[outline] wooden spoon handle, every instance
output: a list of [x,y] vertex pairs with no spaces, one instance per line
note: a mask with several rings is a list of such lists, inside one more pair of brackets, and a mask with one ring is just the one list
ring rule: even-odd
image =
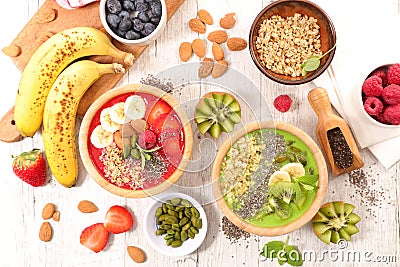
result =
[[311,106],[317,115],[319,120],[322,121],[327,117],[331,116],[333,113],[331,105],[328,94],[327,94],[326,90],[320,87],[317,87],[309,92],[308,96],[308,100],[309,100]]

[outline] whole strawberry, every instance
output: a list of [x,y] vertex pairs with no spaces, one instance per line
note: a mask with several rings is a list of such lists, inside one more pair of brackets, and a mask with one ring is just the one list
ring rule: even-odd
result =
[[41,151],[38,149],[33,149],[32,151],[24,152],[19,155],[20,156],[15,157],[13,163],[12,167],[14,172],[20,179],[29,184],[35,187],[42,186],[46,181],[46,164]]

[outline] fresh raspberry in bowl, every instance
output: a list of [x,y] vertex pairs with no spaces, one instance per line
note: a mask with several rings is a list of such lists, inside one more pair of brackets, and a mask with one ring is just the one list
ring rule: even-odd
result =
[[381,100],[376,97],[369,97],[365,100],[364,104],[364,108],[366,112],[370,115],[378,115],[383,109],[383,105],[381,101]]
[[382,81],[382,79],[378,76],[376,76],[374,75],[365,80],[363,84],[362,89],[363,92],[366,96],[377,97],[381,95],[383,90]]
[[390,84],[383,89],[382,93],[382,97],[386,104],[392,105],[399,104],[400,102],[400,86],[395,84]]
[[400,85],[400,64],[398,63],[390,66],[387,73],[387,79],[389,84],[393,84]]

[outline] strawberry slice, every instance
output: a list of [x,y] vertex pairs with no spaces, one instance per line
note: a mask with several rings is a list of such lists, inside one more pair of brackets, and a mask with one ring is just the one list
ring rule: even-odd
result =
[[148,124],[153,125],[158,117],[163,114],[169,114],[172,110],[171,106],[168,105],[165,101],[159,100],[154,102],[149,103],[147,109],[146,107],[145,117],[147,121]]
[[111,233],[116,234],[122,233],[128,231],[133,225],[133,219],[131,213],[125,208],[121,206],[115,205],[110,208],[106,214],[104,224],[106,230]]
[[154,133],[156,133],[156,135],[160,135],[163,130],[168,128],[176,130],[178,132],[180,131],[182,127],[180,123],[178,118],[174,115],[170,114],[161,114],[155,121],[153,127]]
[[84,246],[90,249],[96,253],[97,253],[104,249],[107,243],[108,239],[108,235],[109,235],[106,229],[102,223],[98,223],[88,227],[83,230],[80,236],[80,243]]
[[167,159],[173,166],[177,167],[179,164],[182,158],[182,153],[180,149],[179,141],[179,137],[175,135],[176,136],[171,136],[162,140],[161,140],[163,152]]
[[43,156],[41,151],[38,149],[33,149],[32,151],[24,152],[19,155],[20,156],[15,157],[12,166],[13,171],[20,179],[29,184],[35,187],[42,186],[46,181],[47,172],[46,171],[46,163]]

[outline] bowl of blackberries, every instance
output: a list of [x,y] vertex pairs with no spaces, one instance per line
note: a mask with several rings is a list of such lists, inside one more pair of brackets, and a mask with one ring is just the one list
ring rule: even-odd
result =
[[147,45],[159,37],[165,27],[167,19],[166,5],[164,0],[100,0],[100,17],[103,25],[107,32],[115,39],[122,43],[130,45]]
[[378,67],[371,72],[363,82],[360,100],[362,106],[365,114],[374,124],[386,127],[400,127],[400,66],[399,62],[394,64],[388,64]]

